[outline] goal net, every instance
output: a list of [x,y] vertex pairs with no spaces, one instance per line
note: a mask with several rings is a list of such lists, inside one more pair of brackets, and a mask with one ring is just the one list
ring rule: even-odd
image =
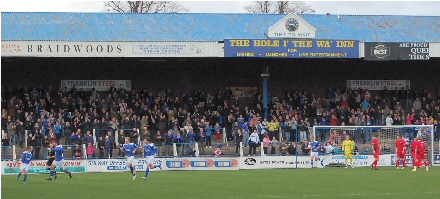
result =
[[359,157],[363,155],[372,155],[371,140],[377,134],[379,134],[379,142],[381,150],[381,155],[390,155],[389,165],[394,165],[396,160],[395,154],[396,154],[395,142],[398,135],[404,136],[407,146],[407,163],[411,165],[410,147],[410,143],[416,136],[421,136],[426,144],[426,151],[428,162],[432,165],[434,157],[434,138],[433,134],[434,130],[434,125],[398,125],[394,126],[314,126],[310,135],[315,137],[317,141],[320,141],[323,146],[329,143],[336,149],[332,153],[332,155],[342,155],[345,153],[341,151],[343,141],[348,134],[352,138],[355,143],[354,155],[361,155]]

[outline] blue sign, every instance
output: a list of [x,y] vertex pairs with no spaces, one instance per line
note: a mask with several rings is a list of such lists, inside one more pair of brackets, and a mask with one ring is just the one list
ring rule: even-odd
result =
[[183,161],[166,161],[166,166],[169,168],[184,168],[184,166]]
[[264,58],[359,58],[359,40],[329,40],[307,39],[296,40],[290,39],[229,39],[224,41],[224,57],[241,57]]

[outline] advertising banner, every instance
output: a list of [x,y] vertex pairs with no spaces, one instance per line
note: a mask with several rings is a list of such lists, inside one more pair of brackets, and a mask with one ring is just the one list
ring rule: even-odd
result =
[[69,90],[73,88],[74,87],[77,89],[90,89],[95,88],[95,90],[100,91],[106,91],[110,90],[111,86],[117,89],[125,89],[129,91],[131,90],[131,80],[61,80],[61,86],[60,88]]
[[239,163],[238,158],[180,158],[178,159],[166,159],[164,165],[163,169],[166,170],[238,170],[239,168]]
[[[86,172],[86,166],[83,161],[84,160],[64,160],[64,167],[69,171],[76,173],[81,173]],[[20,170],[20,166],[21,164],[16,161],[2,161],[2,174],[18,174]],[[31,161],[30,166],[28,173],[50,173],[48,172],[50,171],[46,170],[46,166],[47,160],[33,160],[35,161]],[[61,172],[59,167],[58,169],[57,167],[57,172]]]
[[410,80],[347,80],[347,88],[353,90],[363,89],[374,90],[386,90],[384,89],[391,90],[406,90],[410,89]]
[[[240,169],[270,169],[293,168],[311,168],[311,160],[310,156],[298,156],[297,166],[295,164],[296,156],[262,156],[258,157],[256,156],[254,157],[240,157]],[[345,164],[345,155],[323,155],[319,157],[317,163],[313,166],[320,168],[330,167],[335,164]],[[353,155],[353,162],[355,167],[362,167],[371,165],[375,158],[371,155]],[[381,155],[379,161],[379,166],[392,166],[392,155]]]
[[138,42],[131,45],[132,49],[132,55],[140,57],[217,57],[219,48],[218,49],[218,44],[211,42]]
[[243,57],[266,58],[359,58],[359,41],[355,40],[327,40],[305,39],[300,40],[286,39],[228,39],[224,41],[224,57]]
[[383,43],[369,42],[364,43],[365,60],[379,61],[384,60],[429,60],[429,43],[425,42],[411,42],[393,43],[381,42]]
[[[95,160],[85,160],[87,167],[87,171],[90,172],[117,172],[130,171],[130,170],[127,166],[127,160],[125,159],[97,159]],[[145,171],[147,167],[147,163],[145,159],[143,159],[135,158],[133,165],[136,169],[138,171]],[[152,169],[149,170],[151,171],[157,171],[161,170],[163,159],[159,158],[156,158],[154,164],[156,168]]]
[[54,41],[2,41],[1,56],[22,57],[123,57],[127,50],[123,42],[76,42]]
[[435,166],[440,166],[440,155],[434,155],[434,159],[432,163],[434,167]]
[[222,55],[222,46],[217,42],[81,42],[59,41],[2,41],[1,48],[1,56],[4,57],[218,57]]

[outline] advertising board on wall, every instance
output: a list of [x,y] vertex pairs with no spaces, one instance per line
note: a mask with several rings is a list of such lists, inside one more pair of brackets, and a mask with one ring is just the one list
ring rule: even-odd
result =
[[[84,162],[83,160],[64,160],[64,167],[69,171],[76,173],[80,172],[81,173],[85,172],[87,171],[87,167]],[[18,174],[20,171],[20,167],[21,163],[14,161],[2,161],[2,174]],[[47,160],[34,160],[32,161],[31,161],[28,173],[50,173],[48,172],[50,171],[46,170],[46,166]],[[59,168],[57,168],[57,172],[61,172]]]
[[167,159],[165,160],[163,169],[166,170],[237,170],[239,169],[239,165],[238,159],[234,158],[181,158],[177,159]]
[[221,46],[216,42],[81,42],[59,41],[2,41],[1,48],[1,56],[4,57],[219,57],[221,50]]
[[372,42],[365,42],[364,44],[365,60],[376,60],[380,61],[387,60],[429,60],[429,42],[408,42],[394,43],[384,42],[380,43]]
[[110,90],[111,86],[117,89],[125,89],[129,91],[131,90],[131,80],[61,80],[61,86],[60,88],[69,90],[73,88],[74,87],[77,89],[90,89],[95,88],[95,90],[100,91],[106,91]]
[[[87,167],[87,171],[90,172],[116,172],[129,171],[130,169],[126,166],[127,164],[127,160],[125,159],[97,159],[95,160],[85,160],[85,164]],[[135,158],[133,162],[134,169],[135,167],[137,171],[145,171],[147,167],[147,163],[145,159],[143,159]],[[162,164],[164,159],[159,158],[155,158],[154,164],[155,168],[150,170],[151,171],[157,171],[161,170]]]
[[132,54],[136,56],[143,57],[218,57],[218,49],[219,49],[217,44],[212,42],[136,42],[131,45],[132,49]]
[[347,88],[351,90],[365,89],[372,90],[386,90],[384,89],[391,90],[406,90],[410,89],[410,80],[347,80]]
[[224,42],[224,57],[242,57],[265,58],[359,58],[359,41],[355,40],[328,40],[306,39],[300,39],[296,40],[292,39],[226,39]]

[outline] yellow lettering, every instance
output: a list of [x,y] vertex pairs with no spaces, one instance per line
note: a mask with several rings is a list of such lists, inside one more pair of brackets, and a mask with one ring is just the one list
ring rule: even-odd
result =
[[250,41],[248,40],[230,40],[231,44],[231,46],[250,46]]
[[330,48],[330,41],[316,41],[318,47],[321,48],[321,47]]
[[336,47],[341,48],[339,47],[348,48],[353,48],[354,46],[354,41],[336,41],[337,43]]

